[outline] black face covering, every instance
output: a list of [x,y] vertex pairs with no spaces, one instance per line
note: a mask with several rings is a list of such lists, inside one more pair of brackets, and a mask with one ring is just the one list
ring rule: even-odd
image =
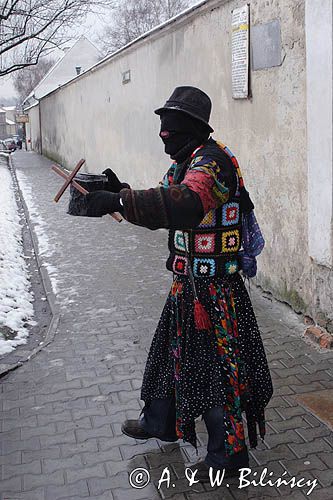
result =
[[205,124],[187,114],[173,110],[165,111],[161,116],[161,123],[160,136],[165,146],[165,153],[167,154],[178,163],[185,160],[190,153],[203,142],[207,140],[209,136],[209,131]]

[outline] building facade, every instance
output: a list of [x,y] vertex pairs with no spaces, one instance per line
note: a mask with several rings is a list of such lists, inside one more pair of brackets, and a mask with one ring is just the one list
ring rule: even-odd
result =
[[16,106],[2,106],[0,109],[0,139],[4,139],[11,138],[13,135],[17,135],[18,130],[18,126],[16,122]]
[[55,63],[27,97],[24,102],[26,106],[32,105],[38,100],[73,79],[79,74],[95,64],[103,57],[97,47],[84,36],[81,36],[70,48],[66,48],[62,57]]
[[6,139],[7,137],[7,130],[6,117],[6,113],[4,109],[0,108],[0,139]]

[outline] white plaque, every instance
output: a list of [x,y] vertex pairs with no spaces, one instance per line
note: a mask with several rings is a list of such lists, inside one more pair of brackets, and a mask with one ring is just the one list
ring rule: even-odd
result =
[[248,98],[249,88],[248,90],[249,72],[249,5],[233,10],[232,15],[232,95],[234,99]]

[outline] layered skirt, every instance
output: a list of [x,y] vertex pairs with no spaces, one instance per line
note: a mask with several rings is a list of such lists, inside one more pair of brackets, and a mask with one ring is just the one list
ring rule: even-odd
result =
[[199,300],[210,316],[212,327],[208,330],[196,330],[194,318],[194,295],[188,276],[176,276],[167,299],[150,348],[142,385],[141,397],[147,405],[154,399],[175,398],[176,406],[176,432],[178,436],[196,447],[195,419],[211,408],[220,407],[224,409],[224,424],[226,431],[225,449],[227,455],[242,451],[245,446],[242,412],[246,414],[249,441],[251,447],[256,447],[258,434],[263,438],[265,434],[264,408],[268,404],[273,392],[271,379],[266,357],[258,326],[249,296],[241,276],[237,274],[222,278],[197,278],[195,281]]

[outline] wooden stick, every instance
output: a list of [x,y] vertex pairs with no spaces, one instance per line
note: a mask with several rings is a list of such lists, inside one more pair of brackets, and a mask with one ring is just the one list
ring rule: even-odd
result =
[[122,219],[121,215],[116,212],[109,214],[113,218],[118,222],[121,223],[123,219]]
[[82,166],[85,162],[85,159],[81,159],[76,166],[69,176],[68,176],[66,181],[59,191],[56,195],[54,199],[55,202],[58,202],[61,197],[67,188],[73,180],[75,176],[78,172]]
[[[73,179],[71,182],[72,185],[80,192],[84,195],[88,194],[89,191],[84,188],[77,182]],[[57,174],[61,176],[65,179],[67,180],[68,179],[68,175],[56,165],[52,165],[51,169],[57,173]]]

